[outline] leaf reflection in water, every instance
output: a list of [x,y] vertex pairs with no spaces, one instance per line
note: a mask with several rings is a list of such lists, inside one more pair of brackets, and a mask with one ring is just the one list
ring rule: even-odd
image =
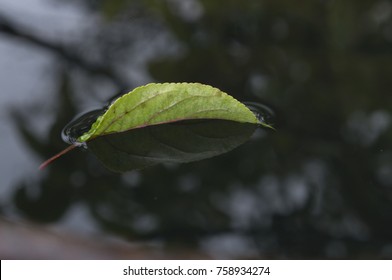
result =
[[108,168],[114,171],[123,172],[135,169],[139,169],[161,163],[183,163],[205,159],[225,153],[237,147],[247,141],[258,126],[254,124],[236,122],[232,121],[211,119],[213,120],[200,120],[184,121],[150,126],[119,133],[97,137],[93,140],[87,142],[88,149]]

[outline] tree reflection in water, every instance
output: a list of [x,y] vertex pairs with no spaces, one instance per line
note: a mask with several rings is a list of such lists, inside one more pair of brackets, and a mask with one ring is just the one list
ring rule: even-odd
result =
[[[39,180],[31,181],[27,173],[15,187],[14,204],[25,218],[45,223],[58,221],[77,202],[86,206],[92,214],[92,220],[98,223],[106,233],[136,242],[153,241],[172,247],[190,248],[207,252],[214,257],[303,258],[391,258],[392,215],[391,170],[391,108],[390,29],[392,17],[382,11],[391,5],[384,1],[314,1],[298,4],[292,1],[229,1],[222,6],[220,1],[189,1],[197,6],[196,13],[192,13],[182,1],[98,1],[74,1],[73,6],[82,5],[103,19],[93,32],[86,34],[77,49],[50,42],[17,26],[17,17],[6,21],[0,13],[0,31],[46,49],[59,55],[56,67],[59,82],[56,108],[49,117],[54,120],[48,135],[43,141],[28,124],[34,116],[21,107],[13,111],[13,119],[27,145],[41,157],[46,158],[64,147],[59,137],[62,127],[78,110],[79,96],[96,101],[96,93],[109,95],[135,86],[125,83],[143,84],[146,80],[199,82],[215,86],[243,101],[248,100],[266,103],[277,112],[276,133],[267,134],[257,130],[252,140],[229,153],[203,161],[185,164],[165,164],[121,175],[108,172],[88,153],[71,153],[41,174]],[[128,68],[143,73],[130,78]]]

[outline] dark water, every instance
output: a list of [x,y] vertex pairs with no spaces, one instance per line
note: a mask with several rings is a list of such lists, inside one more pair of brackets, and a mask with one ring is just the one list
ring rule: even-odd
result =
[[[67,147],[60,135],[64,126],[90,104],[102,103],[116,93],[123,93],[147,82],[200,82],[217,87],[252,106],[262,104],[262,117],[274,124],[275,132],[257,129],[249,141],[231,151],[215,157],[189,163],[161,163],[148,168],[120,173],[111,172],[89,151],[74,150],[52,164],[46,170],[18,174],[18,180],[13,180],[9,196],[1,200],[0,213],[7,220],[59,228],[59,234],[80,236],[94,242],[95,238],[118,238],[125,243],[159,251],[162,256],[187,257],[309,259],[365,259],[392,258],[392,152],[391,111],[392,5],[387,1],[315,1],[298,4],[292,1],[230,1],[223,6],[217,1],[192,1],[193,13],[181,2],[124,1],[124,6],[91,5],[91,1],[76,1],[71,4],[103,19],[88,30],[78,30],[81,35],[75,48],[75,38],[57,40],[18,24],[16,15],[10,23],[0,19],[2,40],[10,40],[30,48],[31,56],[40,51],[52,58],[50,83],[56,85],[35,101],[39,109],[49,98],[53,102],[45,112],[45,120],[50,120],[44,132],[40,128],[41,118],[32,104],[23,104],[9,112],[12,127],[18,132],[23,149],[43,160]],[[72,128],[84,132],[87,126],[73,124]],[[92,230],[83,232],[79,229],[87,225]],[[100,257],[111,257],[106,250]],[[8,25],[16,25],[19,29],[10,29]]]

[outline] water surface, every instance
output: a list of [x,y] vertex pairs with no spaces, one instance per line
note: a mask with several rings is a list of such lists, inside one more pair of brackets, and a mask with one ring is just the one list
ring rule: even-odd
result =
[[[146,256],[155,256],[148,248],[164,256],[185,257],[311,259],[352,258],[356,259],[391,258],[392,230],[391,91],[391,5],[388,1],[336,2],[326,1],[298,4],[291,1],[232,1],[223,7],[216,1],[192,1],[198,6],[196,15],[178,1],[162,2],[153,7],[150,1],[128,2],[126,6],[93,5],[91,1],[74,1],[66,5],[76,16],[71,20],[60,20],[64,4],[51,0],[36,6],[56,14],[42,26],[44,15],[36,16],[34,11],[17,6],[11,9],[7,0],[0,4],[0,69],[2,110],[0,215],[12,223],[35,224],[40,237],[43,226],[64,235],[94,240],[119,240],[128,246],[135,245],[147,250]],[[261,103],[274,110],[262,116],[271,115],[276,132],[257,130],[248,142],[225,154],[191,163],[166,163],[121,174],[110,172],[89,151],[73,150],[43,171],[36,170],[40,162],[67,147],[60,137],[63,127],[78,114],[92,108],[98,108],[118,92],[122,93],[149,82],[181,82],[203,82],[219,88],[242,101]],[[0,242],[0,254],[17,241]],[[48,251],[37,251],[35,256],[54,257]],[[65,255],[59,250],[55,255],[61,258]],[[23,249],[18,256],[24,257]]]

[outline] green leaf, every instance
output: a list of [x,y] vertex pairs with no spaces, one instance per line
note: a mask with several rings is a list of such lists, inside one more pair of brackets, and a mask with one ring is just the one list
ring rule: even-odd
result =
[[254,113],[249,110],[246,106],[227,94],[216,88],[210,86],[197,83],[152,83],[137,88],[115,100],[109,107],[106,112],[93,123],[90,130],[79,137],[77,142],[85,142],[100,136],[127,131],[132,129],[161,124],[185,120],[198,119],[213,119],[228,120],[243,123],[259,124],[268,126],[258,120]]
[[254,124],[212,119],[213,120],[191,120],[144,127],[137,129],[129,130],[125,132],[106,135],[95,138],[87,143],[88,149],[109,169],[119,172],[123,172],[143,168],[161,163],[181,163],[195,161],[205,159],[225,153],[239,146],[249,139],[258,126]]
[[[214,156],[230,150],[239,145],[249,138],[254,129],[259,125],[269,128],[273,128],[265,122],[262,110],[253,104],[248,105],[255,113],[242,103],[216,88],[198,83],[171,83],[157,84],[154,83],[139,87],[115,100],[108,107],[86,113],[70,123],[63,130],[63,139],[72,145],[42,163],[39,168],[43,169],[52,162],[81,144],[88,147],[106,165],[111,169],[121,171],[144,167],[162,162],[187,162]],[[208,130],[207,138],[219,131],[219,141],[212,141],[200,138],[195,134],[195,138],[189,137],[188,121],[202,121],[210,120],[210,125],[204,125],[200,127]],[[173,123],[184,125],[181,129],[166,125]],[[191,151],[185,154],[181,150],[181,144]],[[168,139],[170,148],[163,144]],[[233,132],[238,135],[233,138],[231,134]],[[216,126],[221,123],[222,127]],[[230,126],[226,122],[231,122]],[[125,133],[135,131],[135,133]],[[164,141],[160,141],[161,137]]]

